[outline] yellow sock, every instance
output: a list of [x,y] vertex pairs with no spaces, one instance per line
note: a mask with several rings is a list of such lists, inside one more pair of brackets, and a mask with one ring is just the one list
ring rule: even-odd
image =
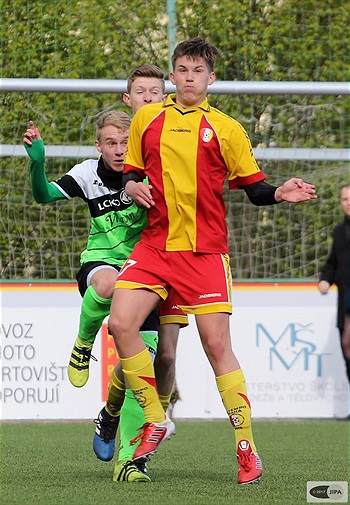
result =
[[240,369],[235,371],[218,377],[216,377],[217,386],[230,421],[235,430],[236,446],[242,438],[248,440],[253,451],[256,452],[251,426],[251,408],[246,389],[244,376],[242,370]]
[[171,393],[170,395],[163,396],[165,395],[159,395],[159,399],[164,411],[165,412],[166,412],[169,406],[171,397]]
[[146,349],[133,357],[120,359],[123,371],[133,393],[136,399],[144,411],[146,422],[161,422],[165,419],[163,408],[159,400],[154,371],[153,363],[149,351]]
[[106,406],[106,410],[110,415],[117,416],[120,414],[120,410],[124,401],[125,395],[125,384],[119,380],[114,370],[113,370],[109,384],[108,389],[108,393]]

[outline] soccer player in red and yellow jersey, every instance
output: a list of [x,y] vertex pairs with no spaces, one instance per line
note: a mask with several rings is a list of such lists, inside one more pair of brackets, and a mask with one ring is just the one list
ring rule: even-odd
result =
[[[210,106],[206,96],[208,87],[215,81],[214,64],[215,58],[220,56],[218,49],[201,39],[190,39],[176,46],[172,59],[173,71],[169,76],[177,92],[169,96],[164,103],[148,105],[139,110],[132,121],[124,170],[125,189],[128,195],[139,205],[148,209],[148,224],[142,233],[140,241],[120,272],[115,286],[109,322],[125,375],[135,396],[144,410],[146,421],[137,438],[140,442],[133,456],[134,460],[154,453],[159,445],[173,433],[174,425],[164,414],[157,392],[153,364],[138,331],[145,317],[162,299],[166,299],[170,288],[175,294],[176,303],[184,313],[194,314],[202,345],[214,372],[218,389],[235,434],[238,465],[238,484],[244,484],[258,481],[262,473],[261,461],[256,451],[251,426],[251,410],[242,370],[232,349],[229,325],[229,317],[232,312],[231,293],[231,276],[228,253],[228,242],[223,195],[223,185],[227,176],[230,190],[243,189],[255,205],[269,205],[284,201],[299,202],[317,198],[315,187],[296,178],[291,179],[279,187],[272,186],[264,181],[265,177],[254,158],[249,138],[240,124],[230,117]],[[147,176],[150,184],[141,182]]]

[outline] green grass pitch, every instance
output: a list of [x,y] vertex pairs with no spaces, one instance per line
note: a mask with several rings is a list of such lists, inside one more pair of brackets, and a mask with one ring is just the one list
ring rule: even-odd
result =
[[213,505],[271,504],[290,505],[306,504],[306,481],[349,481],[349,422],[333,420],[254,420],[254,436],[264,467],[263,480],[257,485],[237,486],[237,466],[234,450],[233,431],[228,421],[192,421],[176,420],[177,435],[164,443],[150,460],[148,466],[152,483],[116,483],[112,482],[113,462],[105,463],[97,460],[92,450],[94,424],[90,422],[6,422],[0,423],[1,447],[1,486],[0,503],[7,505]]

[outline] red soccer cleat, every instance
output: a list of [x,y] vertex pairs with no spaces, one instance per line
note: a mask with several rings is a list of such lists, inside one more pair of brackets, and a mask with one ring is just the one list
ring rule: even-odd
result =
[[239,469],[238,474],[238,484],[248,484],[257,482],[260,480],[262,473],[262,465],[261,460],[258,454],[252,451],[250,444],[247,440],[241,440],[238,444],[237,453],[237,457]]
[[133,460],[137,460],[144,457],[154,454],[161,443],[170,438],[171,435],[175,434],[175,425],[167,415],[166,418],[163,422],[155,423],[145,423],[140,429],[140,434],[130,441],[131,445],[135,444],[137,441],[141,440],[140,444],[137,447],[133,456]]

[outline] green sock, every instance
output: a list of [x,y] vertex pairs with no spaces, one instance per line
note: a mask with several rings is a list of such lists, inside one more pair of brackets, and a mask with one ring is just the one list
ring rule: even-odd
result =
[[145,422],[145,416],[143,410],[135,399],[131,390],[126,388],[124,402],[121,411],[119,427],[120,443],[118,457],[118,461],[125,459],[132,459],[136,446],[130,444],[130,441],[138,435],[138,430]]
[[[130,445],[130,441],[139,434],[138,430],[145,422],[145,416],[143,410],[135,399],[131,390],[126,388],[125,395],[125,399],[121,411],[119,428],[120,438],[120,444],[119,448],[118,461],[125,459],[131,459],[135,451],[136,445]],[[157,332],[153,331],[140,332],[140,333],[147,347],[150,351],[153,358],[154,358],[157,348],[158,339]]]
[[106,299],[99,296],[91,285],[90,285],[86,291],[83,298],[80,316],[79,329],[78,334],[81,340],[88,343],[93,344],[97,333],[101,327],[104,319],[109,314],[111,303],[111,299]]

